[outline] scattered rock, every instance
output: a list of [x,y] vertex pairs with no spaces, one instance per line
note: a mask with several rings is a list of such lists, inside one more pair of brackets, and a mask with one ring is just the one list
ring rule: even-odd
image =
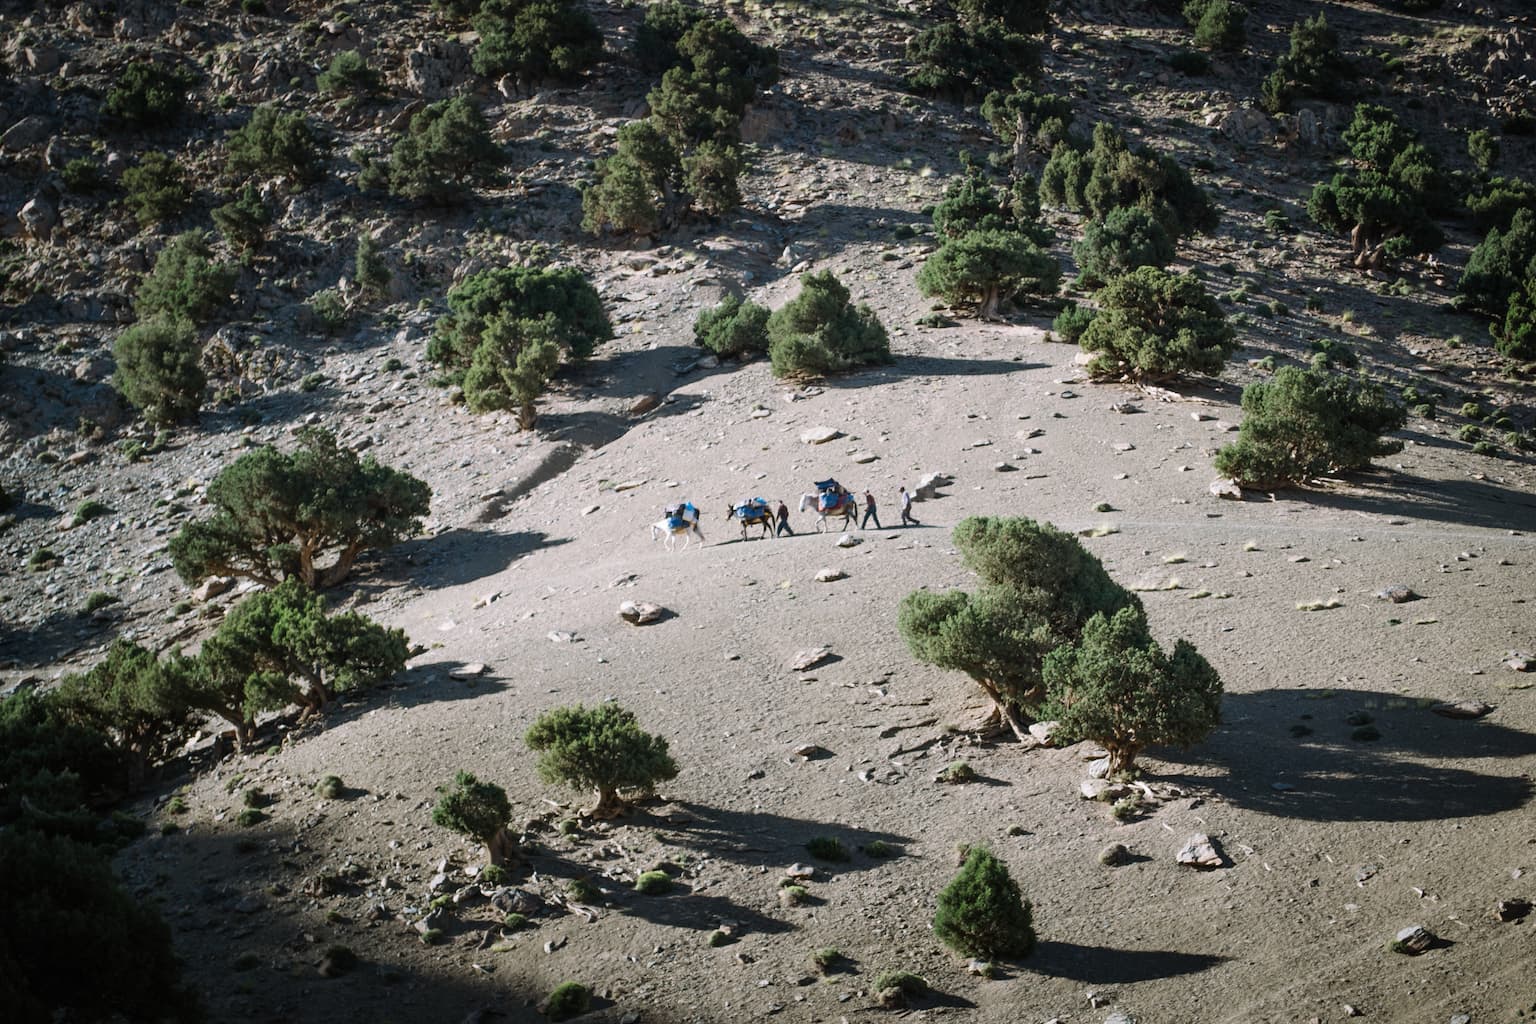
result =
[[1099,855],[1099,864],[1110,867],[1122,866],[1131,862],[1133,856],[1130,850],[1124,845],[1120,843],[1112,843],[1102,849]]
[[841,548],[850,548],[858,545],[862,543],[862,539],[844,531],[839,537],[836,545]]
[[1224,860],[1213,839],[1205,834],[1195,834],[1190,836],[1176,855],[1177,864],[1204,869],[1222,868]]
[[828,646],[821,646],[816,648],[804,649],[795,654],[790,664],[791,669],[795,671],[806,671],[821,663],[831,656],[833,650]]
[[832,756],[831,752],[819,745],[811,743],[806,743],[796,746],[792,751],[793,756],[806,760],[817,760]]
[[205,579],[193,592],[193,598],[204,603],[228,592],[235,586],[236,581],[234,577],[215,576]]
[[1091,762],[1088,769],[1090,778],[1095,779],[1102,779],[1107,777],[1109,773],[1111,761],[1109,757],[1105,757]]
[[641,416],[659,407],[662,401],[661,396],[653,392],[641,395],[630,406],[628,412],[629,416]]
[[449,677],[455,679],[471,679],[484,674],[488,669],[484,663],[476,662],[466,664],[449,671]]
[[850,460],[857,464],[869,464],[879,460],[880,456],[872,452],[865,450],[857,450],[850,455]]
[[785,869],[784,875],[789,878],[799,880],[807,880],[813,878],[816,870],[814,866],[800,863],[794,863]]
[[1231,478],[1221,477],[1214,480],[1209,484],[1208,491],[1211,495],[1220,499],[1242,501],[1244,496],[1241,486]]
[[842,436],[842,432],[834,428],[826,426],[816,426],[801,433],[800,438],[802,443],[813,445],[824,444]]
[[1483,717],[1495,709],[1490,705],[1474,700],[1461,700],[1437,703],[1429,707],[1431,711],[1442,716],[1455,719],[1475,719]]
[[1028,731],[1031,737],[1041,746],[1049,747],[1053,745],[1053,735],[1059,725],[1057,721],[1033,722],[1028,727]]
[[1532,902],[1523,898],[1512,898],[1498,901],[1495,905],[1493,913],[1496,920],[1506,923],[1520,921],[1532,912]]
[[569,643],[574,642],[577,638],[575,634],[568,631],[556,630],[552,630],[546,634],[548,639],[557,643]]
[[1390,945],[1393,951],[1409,955],[1418,955],[1428,950],[1436,942],[1436,937],[1421,925],[1410,925],[1398,931]]
[[1376,592],[1375,596],[1379,599],[1388,601],[1395,604],[1407,603],[1421,599],[1421,596],[1410,587],[1400,584],[1385,586]]
[[653,603],[629,601],[625,600],[620,606],[618,612],[619,617],[635,625],[641,625],[653,623],[662,619],[666,613],[666,609]]
[[949,475],[941,473],[930,473],[921,478],[913,494],[914,500],[927,500],[938,496],[938,492],[940,488],[950,485],[953,481]]
[[1134,791],[1129,785],[1113,782],[1106,779],[1090,779],[1080,782],[1080,794],[1083,799],[1104,802],[1112,802],[1131,795]]
[[819,582],[827,583],[833,582],[847,578],[847,574],[839,569],[827,567],[820,570],[816,573],[815,579]]
[[1505,667],[1518,672],[1530,672],[1536,669],[1536,659],[1532,655],[1521,652],[1509,651],[1503,663]]

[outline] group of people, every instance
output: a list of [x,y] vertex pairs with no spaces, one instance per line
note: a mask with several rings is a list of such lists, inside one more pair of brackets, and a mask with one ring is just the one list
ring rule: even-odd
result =
[[[871,491],[864,491],[864,512],[860,524],[860,529],[866,528],[872,519],[876,529],[882,529],[877,512],[877,503]],[[911,514],[912,497],[903,484],[899,490],[899,507],[902,526],[915,525],[921,525]]]

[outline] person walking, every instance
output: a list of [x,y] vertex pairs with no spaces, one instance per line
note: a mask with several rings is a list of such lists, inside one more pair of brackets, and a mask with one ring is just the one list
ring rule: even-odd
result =
[[903,526],[910,525],[921,525],[911,514],[912,496],[903,485],[900,489],[900,494],[899,498],[900,506],[901,523]]
[[864,494],[865,508],[864,514],[861,522],[860,529],[866,528],[870,520],[873,519],[877,530],[882,528],[878,518],[876,502],[871,492],[867,489]]
[[789,524],[789,511],[786,504],[781,500],[778,505],[776,512],[777,524],[775,536],[781,536],[787,533],[792,536],[795,534]]

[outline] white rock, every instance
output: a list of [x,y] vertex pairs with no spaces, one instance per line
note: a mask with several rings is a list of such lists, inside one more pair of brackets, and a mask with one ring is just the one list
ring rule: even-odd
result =
[[840,431],[835,428],[824,426],[816,426],[801,433],[800,438],[802,443],[814,445],[824,444],[842,435]]
[[1244,498],[1241,486],[1231,478],[1222,477],[1214,480],[1209,484],[1208,491],[1212,496],[1223,499],[1240,501]]
[[637,602],[627,600],[621,603],[618,611],[619,617],[632,624],[641,625],[653,623],[661,619],[665,613],[665,609],[658,605],[647,602]]
[[1032,722],[1028,727],[1028,732],[1035,741],[1042,746],[1051,746],[1053,742],[1053,735],[1059,725],[1057,721]]
[[1194,834],[1189,837],[1176,856],[1177,864],[1206,869],[1220,868],[1224,862],[1211,837],[1205,834]]
[[802,650],[795,654],[790,664],[791,668],[796,671],[805,671],[820,663],[832,654],[832,650],[828,645]]
[[448,672],[451,679],[465,679],[474,678],[484,674],[487,670],[485,663],[476,662],[463,665]]
[[836,545],[842,548],[850,548],[859,545],[863,541],[850,533],[845,532],[840,535]]
[[847,574],[841,570],[836,568],[826,567],[817,572],[815,578],[818,582],[822,582],[826,583],[833,582],[847,578]]
[[234,587],[236,582],[233,577],[213,576],[203,581],[193,592],[193,596],[196,600],[205,602],[228,592]]

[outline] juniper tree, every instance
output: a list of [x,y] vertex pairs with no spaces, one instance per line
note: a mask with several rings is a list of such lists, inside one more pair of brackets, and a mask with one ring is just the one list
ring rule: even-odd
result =
[[[174,568],[189,585],[213,575],[245,576],[273,587],[293,576],[312,588],[326,588],[344,580],[364,550],[387,547],[419,531],[430,502],[430,490],[424,482],[339,446],[333,433],[316,427],[305,427],[298,433],[299,447],[288,453],[267,445],[245,454],[221,471],[207,488],[207,500],[216,509],[211,517],[186,524],[168,545]],[[328,566],[318,563],[331,552],[336,556]]]
[[304,114],[297,112],[284,112],[269,103],[256,108],[247,123],[230,134],[227,141],[226,173],[237,176],[286,177],[301,186],[316,183],[323,175],[323,152],[319,140]]
[[494,183],[499,177],[506,156],[492,139],[483,115],[467,96],[459,96],[429,105],[412,116],[406,132],[394,145],[387,165],[387,180],[390,193],[404,198],[438,204],[445,204],[459,198],[469,186]]
[[1096,354],[1087,369],[1096,379],[1161,380],[1189,373],[1217,374],[1238,346],[1228,320],[1198,278],[1144,266],[1112,280],[1098,293],[1099,310],[1079,340],[1084,351]]
[[175,316],[158,313],[124,330],[113,345],[115,364],[113,386],[153,424],[168,425],[196,419],[202,404],[207,379],[201,367],[201,345],[191,321]]
[[949,239],[925,261],[917,276],[917,284],[923,295],[938,295],[952,305],[974,301],[977,316],[983,319],[995,318],[1003,301],[1026,296],[1054,296],[1058,290],[1061,273],[1058,261],[1018,230],[992,228],[973,230]]
[[802,276],[800,293],[768,318],[769,351],[774,375],[780,377],[797,374],[822,375],[849,370],[864,365],[883,363],[891,360],[887,333],[870,306],[852,304],[849,290],[829,271]]
[[948,946],[965,956],[989,959],[1018,959],[1029,955],[1035,944],[1031,903],[1025,898],[1003,862],[983,846],[970,846],[966,853],[959,872],[938,896],[933,928],[935,935]]
[[219,309],[228,304],[238,272],[233,266],[215,261],[203,232],[189,231],[174,237],[161,250],[150,273],[142,280],[134,299],[135,312],[145,319],[160,314],[204,324]]
[[506,829],[511,816],[511,806],[504,789],[492,783],[482,782],[473,774],[462,770],[457,772],[452,786],[438,787],[439,799],[432,812],[433,823],[471,837],[485,845],[490,863],[499,866],[505,865],[515,851],[516,840]]
[[1174,259],[1175,251],[1174,243],[1162,225],[1150,212],[1140,207],[1120,207],[1087,224],[1082,240],[1073,248],[1083,282],[1092,285],[1098,285],[1143,266],[1162,268]]
[[668,750],[667,740],[642,731],[633,713],[610,702],[591,708],[580,705],[552,709],[539,716],[524,737],[529,748],[539,753],[538,772],[549,783],[565,783],[578,790],[596,791],[597,802],[588,813],[599,818],[616,816],[627,806],[619,790],[650,790],[658,783],[675,778],[678,769]]
[[1050,652],[1044,660],[1042,675],[1047,696],[1040,713],[1057,722],[1057,735],[1066,743],[1092,739],[1109,752],[1111,773],[1128,772],[1143,749],[1155,745],[1190,746],[1205,738],[1218,722],[1223,685],[1217,673],[1187,640],[1177,640],[1171,655],[1165,654],[1149,632],[1143,609],[1127,606],[1110,615],[1099,612],[1085,623],[1079,640]]
[[696,318],[693,327],[695,342],[722,357],[733,358],[764,354],[770,348],[766,325],[771,312],[764,307],[743,300],[736,296],[728,296],[715,307],[701,311]]
[[910,651],[919,661],[968,674],[993,701],[997,715],[1022,741],[1027,735],[1026,722],[1043,698],[1041,670],[1045,655],[1059,645],[1074,641],[1092,614],[1139,606],[1138,598],[1113,581],[1098,560],[1073,537],[1047,524],[1024,518],[969,517],[958,524],[952,536],[964,566],[978,574],[979,586],[973,591],[912,591],[901,602],[897,626]]

